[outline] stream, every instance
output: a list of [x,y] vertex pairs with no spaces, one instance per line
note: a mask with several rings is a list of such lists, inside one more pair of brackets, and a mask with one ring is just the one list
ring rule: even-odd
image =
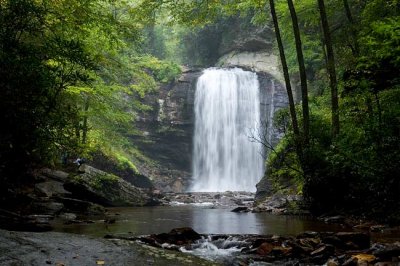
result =
[[[209,202],[199,202],[186,204],[180,203],[168,206],[116,208],[109,208],[106,217],[83,217],[91,220],[69,224],[60,219],[54,221],[53,225],[56,231],[99,237],[107,235],[122,235],[141,236],[166,233],[170,232],[173,228],[189,227],[198,233],[203,235],[202,239],[195,242],[189,247],[185,246],[179,249],[182,253],[187,253],[227,265],[231,265],[233,260],[241,255],[241,249],[251,248],[245,239],[253,235],[264,235],[295,236],[307,231],[324,232],[337,232],[354,231],[354,229],[337,224],[329,224],[309,216],[279,215],[265,212],[259,213],[246,212],[242,213],[232,212],[232,206],[218,206]],[[395,241],[400,239],[400,232],[392,232],[371,234],[371,240],[377,240],[382,239]],[[216,234],[223,236],[215,238]],[[264,264],[251,264],[255,265],[266,265]]]
[[257,234],[264,235],[268,234],[287,235],[294,235],[306,231],[347,231],[352,229],[346,228],[336,224],[327,224],[323,222],[307,216],[299,216],[277,215],[269,213],[239,213],[231,212],[231,208],[215,208],[205,204],[184,204],[175,206],[140,207],[120,208],[108,208],[108,219],[115,219],[112,224],[107,224],[102,217],[88,217],[94,222],[90,223],[66,224],[59,220],[54,223],[56,231],[81,234],[102,237],[107,234],[127,233],[129,232],[135,235],[157,234],[167,232],[174,228],[181,227],[190,227],[200,234]]

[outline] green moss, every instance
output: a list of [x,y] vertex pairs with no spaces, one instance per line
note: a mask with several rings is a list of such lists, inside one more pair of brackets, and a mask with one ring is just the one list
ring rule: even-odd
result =
[[118,182],[119,178],[120,177],[110,174],[106,173],[102,174],[98,173],[99,174],[94,174],[89,177],[91,178],[87,178],[86,179],[84,175],[78,175],[73,177],[73,180],[78,183],[86,183],[91,187],[94,189],[99,190],[103,189],[105,187],[114,185]]
[[115,158],[117,162],[117,167],[121,170],[126,170],[130,169],[131,170],[135,173],[139,173],[138,169],[137,168],[133,163],[132,161],[127,158],[127,157],[122,154],[118,153],[116,153],[115,156]]

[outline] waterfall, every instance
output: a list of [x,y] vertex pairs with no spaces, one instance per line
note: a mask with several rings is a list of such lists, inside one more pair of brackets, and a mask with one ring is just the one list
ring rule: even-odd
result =
[[260,131],[260,115],[259,82],[255,73],[236,68],[234,69],[206,69],[197,81],[194,109],[195,113],[195,124],[193,158],[193,184],[190,190],[203,192],[220,191],[255,191],[255,186],[263,174],[262,144],[251,141],[250,136],[256,136]]

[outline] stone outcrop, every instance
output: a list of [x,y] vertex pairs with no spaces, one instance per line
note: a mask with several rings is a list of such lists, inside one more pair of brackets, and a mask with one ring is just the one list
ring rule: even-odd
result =
[[251,23],[246,23],[246,19],[239,18],[235,18],[229,23],[229,27],[220,33],[221,35],[218,53],[220,57],[231,52],[249,52],[268,51],[272,51],[273,43],[275,39],[273,30],[268,26],[256,26]]
[[218,62],[217,65],[221,67],[231,67],[236,66],[246,68],[255,72],[263,72],[269,74],[279,81],[283,81],[278,62],[278,57],[272,53],[264,50],[260,51],[233,51],[221,57]]
[[128,168],[122,168],[113,160],[101,153],[95,153],[92,158],[88,163],[90,165],[96,168],[105,172],[110,173],[122,178],[126,181],[130,183],[134,186],[140,188],[152,189],[154,187],[150,179],[146,176],[142,174],[135,172],[132,168],[126,167]]
[[165,192],[183,192],[189,184],[191,165],[192,141],[194,121],[194,115],[193,111],[195,88],[197,79],[201,74],[202,69],[186,69],[182,74],[175,82],[162,86],[158,92],[147,96],[145,100],[146,104],[152,107],[152,111],[141,114],[135,123],[142,132],[142,136],[136,136],[132,138],[138,147],[152,162],[140,162],[136,164],[141,174],[150,178],[156,188]]
[[135,187],[126,181],[112,174],[107,173],[85,164],[82,164],[79,169],[79,174],[73,177],[67,182],[64,185],[65,189],[71,192],[73,197],[78,199],[96,203],[105,206],[136,206],[153,205],[156,203],[145,192],[140,189]]

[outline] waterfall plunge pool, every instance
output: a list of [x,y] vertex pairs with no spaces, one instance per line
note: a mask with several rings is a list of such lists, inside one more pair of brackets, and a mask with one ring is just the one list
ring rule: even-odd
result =
[[[54,222],[55,231],[72,233],[99,237],[103,237],[107,234],[111,235],[126,234],[139,236],[155,234],[168,233],[174,228],[183,227],[190,227],[205,237],[188,247],[180,247],[180,251],[204,258],[208,260],[219,262],[223,265],[232,265],[230,261],[241,254],[241,250],[244,246],[243,237],[268,235],[291,236],[297,235],[306,231],[327,232],[333,232],[354,231],[349,227],[344,227],[337,224],[328,224],[309,216],[278,215],[270,213],[241,213],[231,212],[232,208],[220,207],[215,208],[207,204],[180,204],[173,206],[115,208],[108,208],[107,219],[116,219],[112,224],[106,224],[103,217],[90,217],[94,221],[91,223],[65,224],[60,220]],[[400,240],[400,231],[393,233],[371,233],[371,239],[391,242]],[[213,239],[212,235],[225,235],[225,237]],[[250,264],[254,265],[270,265],[268,264]]]
[[94,222],[90,223],[66,224],[59,219],[54,222],[55,231],[65,232],[102,237],[107,234],[130,233],[137,235],[157,234],[167,232],[174,228],[181,227],[190,227],[200,234],[257,234],[264,235],[268,234],[287,235],[294,235],[306,231],[341,231],[352,230],[335,224],[327,224],[323,222],[312,218],[308,216],[299,216],[277,215],[269,213],[239,213],[231,212],[231,208],[215,208],[205,204],[201,205],[185,204],[174,206],[139,207],[119,208],[108,208],[107,219],[115,219],[115,223],[109,224],[104,222],[105,217],[88,217]]

